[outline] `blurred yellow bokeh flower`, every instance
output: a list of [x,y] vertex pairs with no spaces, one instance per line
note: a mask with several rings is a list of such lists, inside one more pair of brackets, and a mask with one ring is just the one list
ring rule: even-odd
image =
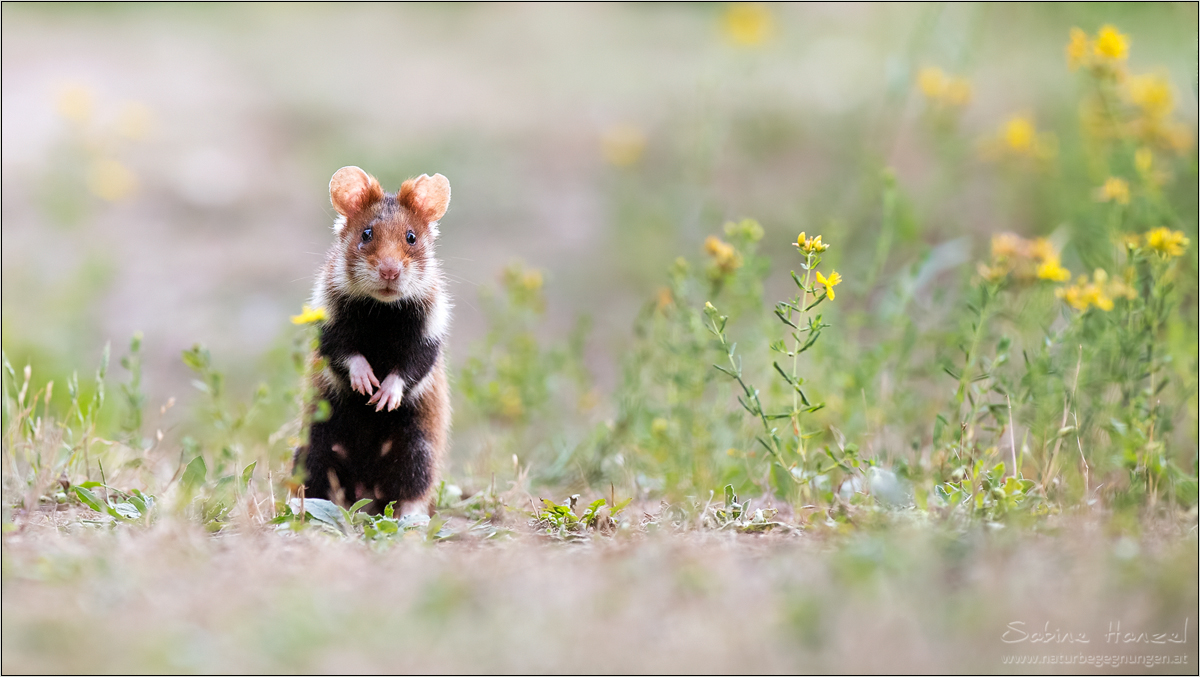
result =
[[120,162],[112,159],[96,159],[89,168],[86,181],[89,191],[98,197],[107,201],[114,202],[121,200],[131,195],[137,189],[137,179],[135,174]]
[[835,298],[833,287],[839,284],[842,280],[840,274],[835,271],[827,278],[817,270],[816,277],[817,283],[825,287],[826,294],[831,301]]
[[740,267],[742,263],[741,258],[733,246],[721,240],[715,236],[711,235],[706,238],[704,245],[705,251],[712,257],[717,268],[724,273],[728,273]]
[[57,99],[57,109],[62,116],[75,123],[82,124],[90,118],[93,108],[93,92],[85,86],[78,84],[70,84],[63,87],[59,92]]
[[1177,257],[1183,255],[1190,244],[1190,240],[1180,231],[1175,231],[1165,227],[1160,227],[1145,233],[1145,245],[1165,257]]
[[1065,49],[1068,66],[1071,71],[1077,70],[1080,66],[1087,65],[1092,48],[1091,44],[1085,31],[1074,26],[1070,31],[1070,39]]
[[1014,116],[1007,121],[1004,128],[1004,141],[1011,150],[1024,153],[1032,150],[1036,132],[1035,128],[1031,120],[1024,116]]
[[1029,281],[1035,279],[1064,282],[1070,279],[1070,272],[1062,266],[1059,252],[1050,240],[1043,238],[1028,240],[1012,233],[1000,233],[993,236],[991,242],[992,261],[985,263],[979,263],[977,269],[981,277],[992,282],[999,282],[1010,274],[1019,281]]
[[1094,45],[1094,53],[1097,57],[1113,61],[1120,61],[1127,58],[1129,47],[1128,37],[1120,32],[1112,25],[1105,25],[1098,31]]
[[298,325],[310,324],[322,321],[326,319],[326,314],[324,308],[320,308],[314,309],[307,305],[304,305],[300,314],[291,317],[291,323]]
[[536,269],[532,269],[524,272],[521,278],[521,283],[524,288],[529,291],[537,291],[541,289],[543,285],[543,276],[541,271]]
[[1136,291],[1127,280],[1117,277],[1111,279],[1104,269],[1095,269],[1091,282],[1086,275],[1080,276],[1073,285],[1062,287],[1056,290],[1056,296],[1076,310],[1085,311],[1093,306],[1105,312],[1111,311],[1114,307],[1114,298],[1133,299],[1137,297]]
[[1145,114],[1158,118],[1166,116],[1173,110],[1175,102],[1169,80],[1166,76],[1160,73],[1149,73],[1141,75],[1132,76],[1128,79],[1126,89],[1130,101],[1140,108]]
[[601,150],[604,157],[610,164],[619,167],[628,167],[636,163],[643,155],[646,144],[646,137],[640,129],[632,125],[618,125],[606,130],[601,139]]
[[925,67],[920,70],[917,77],[918,87],[927,98],[934,103],[951,107],[957,107],[962,106],[969,102],[971,95],[971,89],[970,82],[966,78],[950,76],[937,67]]
[[1001,233],[993,236],[991,242],[991,249],[993,257],[999,259],[1013,257],[1024,254],[1026,246],[1026,241],[1022,238],[1012,233]]
[[1057,289],[1056,296],[1078,311],[1085,311],[1094,306],[1106,312],[1111,310],[1114,306],[1113,300],[1105,293],[1101,284],[1088,282],[1088,276],[1084,275],[1079,277],[1074,285]]
[[729,6],[723,17],[722,24],[723,31],[733,43],[744,46],[757,46],[767,41],[773,32],[773,20],[770,12],[765,6],[755,3],[736,3]]
[[1104,202],[1115,202],[1121,205],[1128,205],[1130,201],[1130,191],[1128,182],[1123,179],[1116,177],[1109,177],[1101,187],[1097,190],[1097,200]]

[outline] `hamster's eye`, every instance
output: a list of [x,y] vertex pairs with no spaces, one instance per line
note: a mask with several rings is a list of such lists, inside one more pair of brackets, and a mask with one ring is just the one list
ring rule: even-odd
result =
[[362,242],[366,243],[371,241],[373,237],[373,228],[368,228],[363,231],[362,236]]
[[406,239],[407,243],[411,245],[415,244],[417,239],[415,233],[411,230],[407,231]]

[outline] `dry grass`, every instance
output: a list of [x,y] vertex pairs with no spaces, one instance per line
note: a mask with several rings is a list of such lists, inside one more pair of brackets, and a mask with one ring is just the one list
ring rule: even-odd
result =
[[[1108,537],[1102,519],[1061,519],[1038,534],[975,529],[957,533],[898,517],[890,528],[847,534],[753,535],[661,528],[567,544],[549,542],[518,523],[511,539],[428,543],[417,532],[383,550],[313,531],[285,535],[251,527],[213,537],[193,524],[164,520],[148,528],[94,529],[73,521],[30,520],[4,540],[3,671],[9,673],[244,672],[539,673],[1010,672],[1007,654],[1167,654],[1186,656],[1186,666],[1159,666],[1151,672],[1193,672],[1196,661],[1197,550],[1194,530],[1166,523],[1140,540]],[[1135,632],[1179,632],[1190,622],[1186,645],[1106,644],[1110,622]],[[1001,638],[1014,621],[1031,632],[1086,633],[1091,644],[1006,644]]]

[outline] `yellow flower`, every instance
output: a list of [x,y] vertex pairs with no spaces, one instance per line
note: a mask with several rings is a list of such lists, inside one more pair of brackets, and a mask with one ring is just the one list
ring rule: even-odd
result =
[[1006,123],[1004,130],[1004,141],[1011,150],[1018,152],[1028,152],[1032,150],[1036,135],[1036,130],[1031,120],[1024,116],[1015,116]]
[[604,158],[611,164],[618,167],[629,167],[636,163],[643,155],[646,144],[646,137],[638,127],[630,125],[620,125],[611,128],[604,133],[601,140],[601,148]]
[[831,301],[835,298],[833,287],[839,284],[842,280],[840,274],[835,271],[827,278],[818,270],[816,273],[816,281],[825,287],[826,294]]
[[1094,53],[1097,57],[1114,61],[1118,61],[1126,59],[1128,55],[1128,38],[1111,25],[1105,25],[1098,31],[1094,47]]
[[927,98],[936,103],[953,107],[962,106],[969,102],[971,94],[970,82],[966,78],[954,77],[949,76],[938,67],[924,67],[918,72],[917,83],[918,87]]
[[1190,244],[1190,240],[1180,231],[1174,231],[1164,227],[1151,230],[1145,234],[1145,245],[1166,258],[1182,256]]
[[[1137,292],[1129,283],[1126,279],[1118,278],[1114,278],[1108,285],[1107,291],[1110,296],[1123,298],[1131,300],[1137,297]],[[1126,272],[1133,273],[1132,268]]]
[[935,100],[940,99],[943,95],[948,84],[946,75],[940,68],[934,67],[924,67],[919,72],[917,78],[918,87],[927,98]]
[[91,90],[83,85],[71,84],[63,88],[59,93],[57,100],[58,112],[64,117],[76,123],[82,124],[90,118],[93,107],[93,95]]
[[1143,110],[1145,114],[1158,118],[1164,117],[1172,111],[1174,107],[1173,93],[1168,78],[1161,74],[1153,73],[1129,77],[1127,83],[1127,93],[1130,101]]
[[1012,233],[1001,233],[993,236],[991,242],[991,249],[993,257],[997,259],[1006,259],[1024,255],[1027,245],[1026,241],[1022,238]]
[[666,287],[661,287],[658,291],[656,297],[656,308],[660,313],[672,305],[674,301],[672,291]]
[[1135,249],[1141,246],[1141,237],[1136,234],[1126,234],[1121,237],[1120,242],[1128,249]]
[[1047,259],[1038,266],[1036,274],[1039,279],[1057,282],[1065,282],[1071,280],[1071,275],[1069,271],[1063,267],[1056,256]]
[[1070,39],[1065,49],[1068,66],[1071,71],[1077,70],[1080,66],[1087,65],[1089,53],[1092,47],[1086,33],[1081,29],[1074,27],[1070,30]]
[[1091,307],[1095,307],[1105,312],[1111,311],[1115,306],[1113,297],[1132,299],[1137,297],[1136,291],[1126,280],[1118,278],[1110,281],[1107,273],[1102,269],[1095,269],[1093,276],[1093,281],[1089,283],[1087,275],[1080,276],[1074,285],[1057,289],[1055,295],[1077,310],[1086,311]]
[[532,269],[524,272],[521,278],[522,286],[529,291],[536,291],[542,288],[543,282],[543,276],[540,270]]
[[1130,201],[1130,192],[1128,183],[1124,180],[1116,177],[1109,177],[1101,188],[1097,191],[1097,200],[1104,202],[1108,202],[1113,201],[1121,205],[1127,205]]
[[137,187],[137,179],[135,174],[123,164],[115,160],[109,159],[98,159],[93,162],[87,174],[87,186],[93,194],[107,201],[114,202],[124,199],[133,193]]
[[730,5],[723,18],[723,29],[728,38],[736,44],[746,46],[756,46],[765,42],[770,36],[773,31],[772,18],[768,9],[762,5],[755,3],[737,3]]
[[1038,238],[1029,243],[1029,256],[1037,261],[1042,262],[1058,261],[1058,253],[1050,241],[1045,238]]
[[706,252],[713,257],[714,262],[719,270],[726,273],[731,272],[740,267],[742,263],[741,258],[734,247],[715,236],[710,235],[705,241],[704,247]]
[[298,315],[290,317],[292,323],[298,325],[310,324],[326,320],[326,313],[324,308],[318,308],[314,309],[307,305],[303,305],[302,312]]

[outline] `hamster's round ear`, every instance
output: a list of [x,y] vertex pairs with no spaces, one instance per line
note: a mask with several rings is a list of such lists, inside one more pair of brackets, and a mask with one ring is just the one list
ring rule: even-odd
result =
[[378,181],[357,166],[347,166],[338,170],[332,177],[329,186],[331,203],[340,215],[350,217],[368,207],[383,198],[384,193]]
[[397,194],[398,202],[426,221],[435,222],[442,218],[447,210],[451,194],[450,185],[448,179],[439,173],[431,177],[425,174],[404,182]]

